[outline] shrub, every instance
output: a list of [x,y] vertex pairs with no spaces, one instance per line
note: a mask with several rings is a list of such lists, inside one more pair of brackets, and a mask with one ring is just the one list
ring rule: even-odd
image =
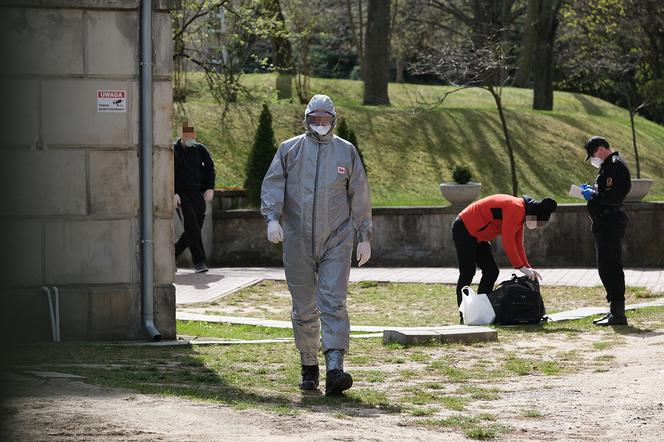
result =
[[354,131],[347,122],[346,119],[341,119],[336,127],[337,135],[353,144],[358,152],[362,163],[368,176],[368,169],[361,150],[358,145],[357,138]]
[[454,181],[459,184],[465,184],[469,182],[472,176],[471,172],[469,167],[465,165],[454,165],[452,168],[452,173]]
[[248,203],[253,206],[259,206],[262,181],[270,165],[277,150],[272,125],[272,118],[268,105],[264,104],[260,117],[253,144],[248,160],[246,168],[246,176],[244,185],[246,192]]

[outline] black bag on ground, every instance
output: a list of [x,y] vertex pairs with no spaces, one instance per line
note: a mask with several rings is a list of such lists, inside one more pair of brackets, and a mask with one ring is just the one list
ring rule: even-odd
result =
[[501,282],[497,288],[492,292],[487,295],[494,309],[496,316],[494,323],[506,325],[531,324],[536,324],[542,322],[546,313],[545,307],[540,292],[539,284],[537,280],[533,281],[529,280],[527,276],[518,277],[513,274],[512,279]]

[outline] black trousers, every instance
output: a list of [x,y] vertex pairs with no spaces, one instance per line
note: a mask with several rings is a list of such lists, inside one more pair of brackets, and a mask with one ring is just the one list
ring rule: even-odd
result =
[[456,289],[457,303],[460,306],[462,298],[461,289],[465,286],[470,284],[475,275],[477,265],[481,269],[482,275],[478,289],[478,293],[483,293],[487,294],[491,292],[499,275],[499,269],[492,254],[491,247],[489,242],[477,242],[476,238],[470,235],[463,222],[460,218],[456,218],[452,225],[452,235],[456,250],[459,269],[459,276]]
[[179,194],[181,201],[180,209],[183,217],[184,232],[177,241],[175,245],[175,253],[176,257],[182,253],[188,246],[192,256],[192,260],[194,264],[204,263],[206,258],[201,236],[201,229],[203,225],[206,207],[202,193],[198,192],[183,192]]
[[622,258],[622,241],[627,225],[627,215],[623,212],[615,212],[603,216],[601,221],[594,226],[593,232],[596,248],[596,255],[598,271],[599,275],[607,294],[606,298],[608,302],[613,302],[624,303],[625,297],[625,281]]

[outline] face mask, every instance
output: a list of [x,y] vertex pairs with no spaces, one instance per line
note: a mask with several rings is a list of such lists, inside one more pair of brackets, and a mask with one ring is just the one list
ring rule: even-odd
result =
[[312,124],[311,129],[320,135],[324,135],[328,133],[331,129],[331,125],[323,125],[319,126],[317,125],[313,125]]
[[186,140],[185,142],[184,140],[184,145],[187,147],[191,147],[197,142],[194,140]]
[[525,223],[526,227],[530,230],[536,229],[538,227],[537,222],[536,220],[526,220]]
[[603,162],[603,160],[602,159],[595,157],[590,158],[590,160],[591,164],[595,167],[599,169]]

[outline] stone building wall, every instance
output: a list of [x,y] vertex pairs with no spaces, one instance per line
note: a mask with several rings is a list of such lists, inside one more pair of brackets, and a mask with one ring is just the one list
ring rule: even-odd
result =
[[[12,188],[0,196],[0,219],[5,237],[3,254],[6,260],[3,299],[10,302],[3,312],[19,324],[30,324],[28,335],[37,339],[50,338],[48,304],[40,286],[57,286],[60,293],[61,336],[63,340],[137,339],[146,337],[141,324],[139,184],[139,0],[28,0],[3,3],[3,48],[6,62],[0,72],[4,109],[0,132],[4,134],[3,153],[2,188]],[[171,121],[172,96],[170,79],[172,68],[171,27],[167,1],[154,1],[153,23],[154,225],[155,275],[155,322],[164,339],[175,337],[175,293],[174,286]],[[126,91],[125,111],[117,102],[115,112],[99,112],[98,90]]]

